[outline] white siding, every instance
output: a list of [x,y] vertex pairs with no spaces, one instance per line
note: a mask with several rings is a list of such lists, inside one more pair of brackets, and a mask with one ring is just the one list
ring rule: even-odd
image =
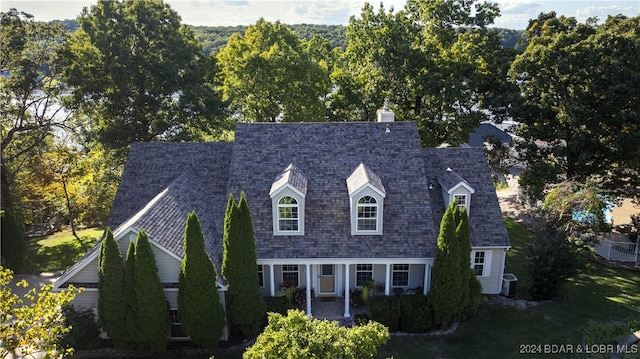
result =
[[71,304],[77,309],[87,309],[91,308],[95,310],[97,317],[97,309],[98,299],[99,293],[97,289],[87,289],[79,294],[77,294]]
[[68,279],[68,282],[73,283],[98,283],[98,272],[97,274],[98,266],[98,257],[97,257],[84,267],[80,270],[74,275]]
[[483,291],[482,289],[483,294],[499,294],[502,286],[502,278],[504,270],[504,263],[506,251],[504,248],[490,249],[474,248],[472,252],[472,259],[475,251],[491,252],[490,257],[490,263],[488,263],[487,276],[478,276],[477,278],[482,285]]

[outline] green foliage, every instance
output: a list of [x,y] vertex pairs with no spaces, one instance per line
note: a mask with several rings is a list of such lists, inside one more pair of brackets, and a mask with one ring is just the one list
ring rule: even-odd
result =
[[[52,293],[52,285],[45,285],[39,289],[33,288],[21,298],[17,294],[13,293],[9,284],[13,278],[13,272],[0,266],[0,358],[5,358],[19,349],[24,357],[29,356],[38,351],[44,351],[51,358],[61,358],[74,352],[72,348],[61,351],[58,345],[59,338],[71,329],[65,324],[62,308],[75,298],[76,294],[82,292],[82,288],[77,290],[72,286],[60,292]],[[16,284],[20,287],[27,287],[28,283],[23,279]]]
[[475,274],[469,270],[470,266],[471,246],[470,238],[471,234],[471,229],[468,214],[465,207],[464,209],[458,211],[459,220],[456,229],[456,239],[458,242],[458,257],[459,267],[458,271],[460,278],[460,301],[459,308],[461,315],[465,308],[470,308],[471,304],[471,289],[470,285],[472,276],[475,280]]
[[[513,101],[517,96],[516,87],[506,82],[506,73],[513,51],[501,49],[498,35],[486,28],[499,13],[495,4],[448,0],[444,1],[416,1],[408,1],[402,12],[385,11],[382,4],[376,13],[372,5],[366,3],[359,18],[352,17],[347,28],[348,47],[331,75],[337,90],[331,96],[331,110],[337,119],[355,121],[371,121],[385,98],[389,98],[397,118],[417,121],[422,144],[426,146],[435,146],[445,143],[456,145],[466,142],[471,131],[491,114],[498,121],[507,117]],[[472,5],[479,16],[471,16]]]
[[[137,329],[137,316],[136,307],[137,303],[136,296],[135,251],[135,244],[132,240],[129,244],[125,264],[124,282],[125,310],[125,321],[127,333],[136,333]],[[131,347],[135,348],[134,334],[129,334],[129,340],[127,344]]]
[[129,144],[135,141],[146,141],[198,139],[204,134],[211,134],[218,128],[221,103],[214,89],[213,80],[215,65],[213,58],[203,56],[201,46],[190,28],[181,24],[179,15],[162,1],[150,1],[128,0],[120,2],[101,0],[81,14],[78,20],[80,27],[64,45],[61,54],[64,60],[66,81],[74,88],[68,100],[79,120],[84,121],[85,138],[102,144],[105,148],[117,150],[122,160]]
[[243,120],[249,122],[272,122],[281,117],[282,121],[318,121],[324,119],[325,109],[322,99],[329,92],[330,86],[328,72],[313,60],[291,29],[279,22],[271,23],[261,18],[257,23],[249,27],[244,35],[234,34],[230,37],[228,44],[216,56],[221,84],[219,88],[224,100],[229,102],[229,109]]
[[274,313],[269,313],[269,323],[265,329],[258,337],[254,345],[247,349],[243,355],[244,359],[319,358],[366,358],[375,356],[379,347],[387,342],[389,338],[389,332],[383,325],[375,322],[370,322],[364,325],[351,328],[341,327],[336,321],[320,320],[306,316],[303,311],[295,310],[289,310],[287,317]]
[[286,315],[290,304],[286,296],[279,296],[275,297],[265,297],[263,298],[265,302],[266,308],[267,313],[271,312],[276,313],[283,315]]
[[24,197],[31,184],[22,177],[27,171],[25,163],[38,154],[51,140],[54,135],[67,128],[68,116],[61,114],[60,95],[67,90],[64,83],[60,81],[60,69],[56,51],[64,37],[64,32],[59,26],[35,21],[32,15],[11,8],[9,11],[0,13],[0,72],[0,120],[1,130],[0,153],[1,199],[2,209],[13,211],[16,218],[25,219],[40,208],[28,202]]
[[573,17],[556,16],[553,11],[530,21],[527,31],[528,44],[526,50],[513,61],[509,73],[511,80],[520,86],[524,106],[515,115],[514,119],[521,123],[516,133],[523,139],[519,144],[519,152],[529,165],[523,174],[525,188],[535,200],[544,198],[545,185],[553,185],[565,180],[584,182],[591,177],[597,178],[605,192],[614,196],[637,193],[640,178],[627,174],[640,169],[640,145],[636,139],[640,136],[640,94],[636,90],[640,84],[640,66],[635,59],[640,58],[640,38],[637,33],[640,23],[640,17],[628,18],[621,15],[610,17],[601,25],[592,20],[580,25]]
[[400,310],[398,300],[395,296],[373,296],[370,300],[371,319],[376,322],[380,323],[387,327],[392,332],[398,331],[400,328]]
[[403,295],[401,298],[401,326],[403,331],[414,333],[424,333],[433,328],[433,325],[431,309],[429,305],[427,296],[419,294],[414,295]]
[[465,305],[462,309],[461,318],[464,319],[470,318],[476,314],[481,304],[487,300],[482,293],[482,285],[477,278],[473,269],[469,269],[469,282],[468,286],[469,290],[468,294],[468,298],[465,302]]
[[183,244],[184,252],[179,279],[178,304],[178,314],[185,332],[198,344],[208,348],[215,348],[222,336],[225,324],[225,313],[221,303],[217,288],[217,278],[216,269],[205,249],[204,238],[196,212],[192,212],[188,214]]
[[602,323],[590,318],[581,330],[584,341],[587,345],[617,345],[625,336],[629,334],[629,329],[624,325],[609,323],[608,324]]
[[255,241],[250,211],[243,191],[237,206],[232,194],[230,194],[224,221],[224,232],[223,237],[224,247],[222,272],[228,284],[229,312],[231,323],[245,335],[259,333],[265,313],[265,304],[258,284],[257,263]]
[[537,300],[543,300],[550,299],[558,295],[561,285],[577,273],[580,258],[578,249],[574,243],[568,239],[564,231],[549,226],[541,233],[539,238],[534,242],[528,244],[527,249],[527,254],[528,264],[527,271],[530,277],[530,286],[529,288],[532,299]]
[[17,221],[12,210],[4,210],[0,220],[1,255],[2,253],[1,264],[16,271],[21,271],[23,268],[23,263],[26,246],[24,236],[22,231],[22,227]]
[[[460,243],[456,234],[456,228],[459,226],[455,219],[460,217],[458,207],[454,200],[445,212],[441,221],[439,234],[437,242],[437,250],[432,272],[432,281],[429,296],[430,302],[433,306],[435,323],[446,326],[458,317],[461,312],[461,300],[463,283],[462,280],[463,276],[460,270],[461,262],[460,251],[461,253]],[[469,262],[463,272],[468,273]],[[467,280],[464,285],[468,284]]]
[[154,254],[147,235],[144,230],[140,230],[137,236],[135,248],[135,302],[133,306],[136,314],[135,332],[128,332],[137,349],[141,351],[156,351],[165,350],[167,343],[167,339],[170,333],[171,327],[168,304],[165,298],[163,287],[159,277]]
[[71,328],[69,332],[65,333],[59,340],[58,344],[61,348],[68,349],[72,348],[75,350],[90,350],[98,348],[102,345],[102,341],[100,337],[100,327],[97,322],[92,308],[84,309],[77,309],[73,306],[67,305],[62,308],[65,326]]
[[126,344],[126,339],[128,336],[125,319],[126,314],[125,297],[124,289],[123,285],[125,276],[122,258],[118,245],[114,238],[110,228],[107,228],[106,233],[101,245],[98,261],[98,287],[99,291],[98,302],[98,316],[103,329],[113,341],[116,348],[124,348]]

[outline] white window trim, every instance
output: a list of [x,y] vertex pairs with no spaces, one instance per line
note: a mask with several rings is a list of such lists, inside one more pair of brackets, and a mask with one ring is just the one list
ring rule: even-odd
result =
[[[277,209],[278,209],[276,213],[277,219],[278,232],[283,233],[295,233],[299,232],[300,226],[300,204],[298,200],[294,197],[290,196],[281,196],[277,202]],[[296,208],[296,217],[288,218],[282,218],[280,208]],[[297,229],[294,230],[282,229],[281,224],[281,220],[286,220],[295,221],[297,225]],[[286,198],[291,198],[296,204],[291,204],[287,203],[283,204],[279,202]]]
[[476,253],[480,252],[484,252],[483,272],[482,275],[476,277],[489,277],[491,273],[492,255],[493,251],[491,250],[472,250],[471,255],[471,264],[470,268],[474,270],[475,273],[475,264],[476,266],[475,259]]
[[[369,184],[360,190],[350,195],[351,213],[351,235],[383,235],[383,229],[384,197],[385,196],[378,191],[374,190]],[[376,202],[376,211],[377,217],[376,226],[376,230],[358,230],[358,203],[362,198],[368,196],[374,198]]]
[[265,275],[264,266],[262,265],[257,265],[257,272],[262,274],[262,284],[259,283],[259,287],[261,288],[265,288],[266,284],[265,283]]
[[[297,280],[296,287],[300,287],[300,266],[296,264],[283,264],[281,267],[281,276],[280,274],[281,283],[285,283],[284,277],[284,273],[297,273]],[[285,266],[294,266],[298,269],[296,270],[286,270],[285,272]]]
[[[354,276],[354,280],[355,286],[356,288],[360,288],[364,287],[362,285],[358,285],[358,273],[365,273],[363,272],[371,273],[371,280],[374,280],[374,265],[370,263],[359,263],[355,265]],[[371,266],[371,270],[359,270],[358,267],[360,265],[369,265]]]
[[[391,286],[394,287],[407,287],[410,285],[411,281],[411,266],[410,264],[402,263],[397,263],[392,265],[391,276]],[[397,273],[395,272],[402,273],[407,273],[407,281],[406,285],[396,285],[393,283],[394,273]],[[407,266],[407,270],[397,270],[393,268],[397,265],[405,265]]]
[[[286,184],[283,188],[275,192],[271,195],[272,203],[273,231],[273,236],[297,236],[304,235],[305,211],[305,197],[298,191]],[[290,197],[296,200],[298,211],[298,230],[280,230],[279,220],[280,208],[279,201],[285,197]]]

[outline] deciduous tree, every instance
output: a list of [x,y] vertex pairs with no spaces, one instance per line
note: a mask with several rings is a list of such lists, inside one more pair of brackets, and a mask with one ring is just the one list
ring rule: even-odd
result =
[[582,24],[571,18],[549,13],[531,21],[527,30],[528,46],[514,61],[509,72],[511,79],[520,86],[525,106],[516,118],[522,124],[517,133],[522,139],[518,150],[529,165],[520,180],[533,199],[541,200],[549,189],[546,185],[554,185],[566,179],[583,183],[591,176],[596,176],[607,194],[633,196],[637,195],[640,182],[640,144],[637,140],[640,136],[640,94],[637,90],[640,86],[640,64],[637,60],[640,56],[640,17],[628,18],[621,15],[609,18],[599,26],[594,18]]
[[116,1],[100,0],[89,9],[85,9],[79,18],[80,28],[70,38],[61,52],[65,60],[65,77],[72,87],[73,96],[69,98],[71,106],[78,110],[79,118],[84,121],[88,139],[96,140],[108,149],[116,149],[123,153],[133,141],[152,141],[202,138],[203,134],[210,134],[217,128],[221,105],[212,83],[215,66],[212,58],[204,56],[202,47],[189,27],[182,25],[178,14],[160,0],[149,1],[135,0]]
[[[52,285],[46,285],[39,289],[33,288],[23,298],[12,292],[9,285],[13,277],[13,272],[0,266],[0,359],[15,354],[24,357],[29,356],[39,351],[43,351],[51,358],[61,358],[73,353],[73,347],[61,352],[57,345],[61,336],[68,332],[70,328],[65,326],[62,308],[74,299],[75,295],[83,290],[71,286],[65,290],[56,293],[52,293]],[[28,283],[23,279],[16,284],[22,287],[27,287]]]
[[196,212],[192,212],[188,216],[186,225],[183,245],[184,253],[179,280],[178,301],[178,314],[182,325],[186,333],[197,343],[208,348],[216,347],[223,333],[225,322],[225,313],[218,293],[216,268],[209,257],[204,245],[205,241]]
[[219,89],[234,115],[248,122],[287,121],[319,121],[325,118],[325,106],[321,100],[330,90],[328,71],[317,63],[292,30],[279,22],[271,23],[261,18],[257,23],[249,27],[243,35],[233,34],[224,48],[217,55],[221,85]]

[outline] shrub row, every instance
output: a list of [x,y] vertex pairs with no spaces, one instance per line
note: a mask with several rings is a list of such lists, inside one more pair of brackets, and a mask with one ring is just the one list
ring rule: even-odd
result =
[[427,296],[418,294],[414,295],[404,295],[400,297],[390,296],[375,296],[370,298],[371,319],[380,323],[388,327],[391,332],[403,330],[402,331],[414,333],[425,333],[432,329],[434,325],[432,318],[432,310],[428,302]]

